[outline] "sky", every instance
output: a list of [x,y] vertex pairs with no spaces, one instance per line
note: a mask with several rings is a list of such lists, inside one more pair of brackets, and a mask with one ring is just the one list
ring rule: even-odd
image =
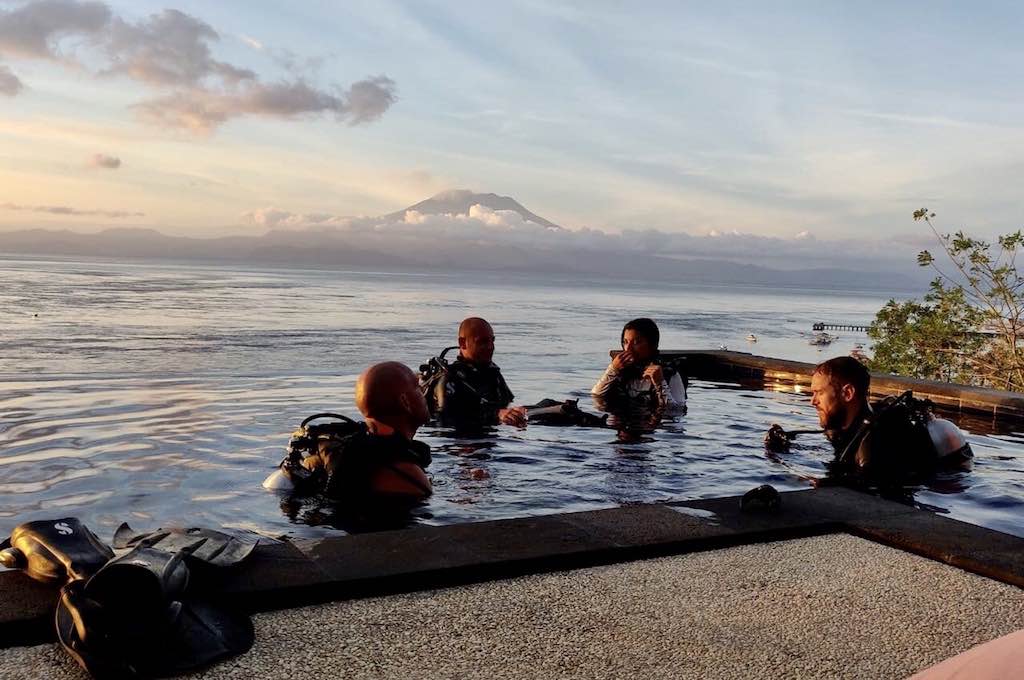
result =
[[104,2],[0,0],[0,231],[40,226],[79,229],[138,226],[186,236],[260,233],[268,227],[251,216],[269,212],[330,217],[389,214],[446,189],[463,188],[512,196],[532,211],[571,230],[745,237],[847,243],[928,245],[929,233],[910,214],[923,205],[938,213],[940,226],[990,236],[1020,227],[1018,188],[1024,181],[1023,6],[1018,3],[874,2],[517,2],[344,1]]

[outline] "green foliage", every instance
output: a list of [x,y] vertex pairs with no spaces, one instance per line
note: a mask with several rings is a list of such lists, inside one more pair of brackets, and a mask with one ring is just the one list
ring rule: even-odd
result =
[[938,240],[951,267],[951,276],[938,267],[936,258],[928,251],[918,253],[918,265],[933,268],[938,274],[923,301],[889,302],[878,312],[868,334],[875,341],[870,368],[905,375],[1024,391],[1024,349],[1020,346],[1024,335],[1024,279],[1016,268],[1016,255],[1024,246],[1024,232],[1020,231],[999,237],[996,244],[970,237],[961,231],[951,235],[938,233],[931,221],[936,215],[924,208],[913,212],[914,220],[926,222]]
[[935,281],[923,301],[911,300],[905,302],[889,301],[877,314],[868,331],[869,336],[874,342],[874,355],[870,362],[872,369],[919,378],[967,383],[974,381],[969,363],[965,358],[981,349],[982,337],[970,331],[980,323],[979,313],[966,302],[963,291],[945,288],[940,281]]

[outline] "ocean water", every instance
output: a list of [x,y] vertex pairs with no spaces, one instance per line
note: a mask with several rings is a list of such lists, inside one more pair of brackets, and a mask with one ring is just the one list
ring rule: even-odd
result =
[[[467,315],[485,316],[497,334],[496,358],[520,404],[546,398],[579,398],[581,406],[594,411],[588,389],[602,372],[625,320],[646,315],[659,321],[664,349],[731,349],[813,362],[847,352],[865,336],[848,332],[824,352],[807,344],[806,334],[817,320],[866,325],[886,299],[875,293],[659,285],[492,273],[407,273],[314,271],[121,262],[0,259],[0,536],[27,519],[79,516],[104,538],[123,520],[140,529],[175,524],[250,528],[270,535],[311,536],[339,533],[347,526],[329,507],[285,501],[259,484],[281,459],[289,434],[306,415],[327,410],[357,415],[351,400],[355,378],[368,364],[391,358],[415,367],[454,341],[458,322]],[[771,423],[812,429],[817,423],[807,395],[788,389],[760,390],[698,381],[691,385],[689,411],[642,438],[627,439],[610,430],[532,426],[524,430],[502,427],[489,437],[454,439],[448,431],[426,427],[420,434],[434,449],[434,496],[407,520],[441,524],[739,493],[765,482],[782,489],[805,488],[822,473],[830,450],[822,438],[802,437],[791,455],[766,457],[760,438]],[[945,476],[913,492],[920,505],[987,527],[1024,536],[1024,437],[987,423],[964,423],[977,456],[974,471]]]

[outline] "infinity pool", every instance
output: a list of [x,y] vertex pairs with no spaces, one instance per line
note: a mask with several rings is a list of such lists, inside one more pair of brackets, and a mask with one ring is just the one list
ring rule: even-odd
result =
[[[346,525],[330,506],[315,502],[289,503],[259,485],[281,457],[290,430],[314,410],[308,404],[330,404],[340,394],[351,394],[353,379],[320,377],[303,380],[258,378],[197,381],[134,379],[91,381],[87,379],[0,383],[0,410],[4,415],[0,492],[0,533],[5,534],[16,524],[34,518],[78,516],[105,537],[123,520],[141,528],[172,524],[245,527],[270,535],[315,536],[342,531]],[[763,390],[732,384],[697,381],[691,385],[689,413],[666,420],[657,430],[637,437],[614,430],[533,426],[523,430],[502,426],[486,437],[454,438],[449,431],[427,427],[420,431],[435,453],[431,473],[436,494],[405,520],[410,523],[446,524],[608,507],[632,503],[734,495],[766,482],[781,490],[808,488],[810,478],[822,476],[831,450],[822,437],[802,436],[789,455],[771,458],[763,449],[762,435],[771,423],[813,429],[817,420],[806,396],[789,387]],[[971,431],[969,438],[977,456],[973,471],[941,476],[932,484],[912,489],[917,503],[962,520],[1019,535],[1024,534],[1024,436]],[[538,373],[528,376],[530,384],[551,384],[557,376]],[[583,407],[595,410],[585,394],[577,394]]]

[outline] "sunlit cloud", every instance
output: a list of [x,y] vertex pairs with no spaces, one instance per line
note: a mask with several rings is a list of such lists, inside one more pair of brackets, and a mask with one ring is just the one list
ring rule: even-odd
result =
[[89,165],[93,167],[107,169],[119,169],[122,163],[120,158],[104,154],[96,153],[89,160]]
[[236,90],[217,92],[198,89],[184,91],[143,102],[134,106],[141,120],[155,124],[185,129],[198,133],[207,133],[229,119],[245,115],[257,115],[288,119],[311,114],[333,113],[337,119],[353,125],[370,122],[380,117],[395,100],[394,82],[384,76],[359,82],[346,92],[330,93],[317,89],[302,81],[267,84],[258,83]]
[[107,26],[112,16],[108,6],[100,2],[78,2],[74,0],[37,0],[5,12],[0,10],[0,53],[10,57],[55,60],[73,57],[61,52],[58,42],[63,38],[71,36],[97,37]]
[[[69,0],[37,0],[8,11],[0,10],[0,56],[18,59],[50,60],[99,77],[124,76],[163,93],[133,106],[142,122],[206,135],[230,119],[251,115],[288,119],[328,113],[351,126],[377,121],[397,100],[395,82],[383,74],[354,82],[347,88],[320,88],[297,73],[302,65],[289,51],[291,79],[265,83],[255,71],[215,58],[212,47],[220,42],[220,35],[210,24],[183,12],[170,8],[136,22],[114,15],[104,3]],[[10,69],[0,66],[0,93],[12,96],[23,90],[23,83]],[[87,57],[61,48],[66,37],[93,49]],[[252,48],[263,49],[262,42],[242,37]],[[314,58],[303,62],[308,69],[318,62]]]
[[177,10],[168,9],[138,23],[130,23],[116,16],[111,20],[104,46],[111,62],[105,72],[123,74],[140,81],[159,86],[196,86],[209,77],[230,85],[257,78],[255,72],[213,59],[209,43],[219,42],[219,34],[205,22]]
[[146,213],[114,210],[79,209],[67,206],[45,206],[21,205],[10,203],[1,203],[0,209],[67,216],[84,216],[114,218],[144,217]]

